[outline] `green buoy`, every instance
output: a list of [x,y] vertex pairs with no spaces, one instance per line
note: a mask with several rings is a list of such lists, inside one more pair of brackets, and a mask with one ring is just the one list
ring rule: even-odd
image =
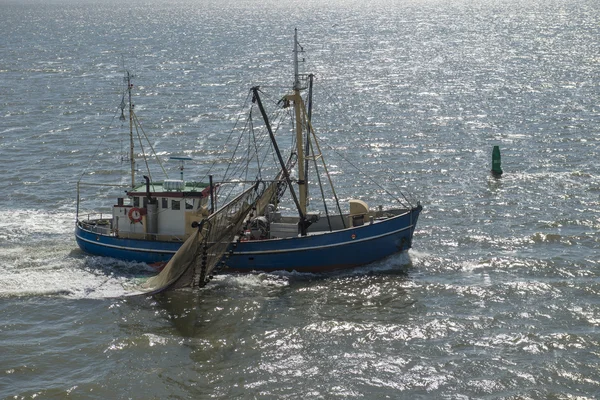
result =
[[492,167],[491,172],[494,177],[500,177],[503,173],[502,169],[501,168],[501,158],[499,146],[495,146],[493,147],[492,158]]

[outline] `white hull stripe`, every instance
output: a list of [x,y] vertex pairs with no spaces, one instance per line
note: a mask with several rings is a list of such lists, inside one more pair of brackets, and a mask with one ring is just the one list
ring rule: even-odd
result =
[[[304,251],[317,250],[328,248],[337,247],[364,242],[370,241],[395,234],[412,228],[413,224],[392,232],[388,232],[375,236],[371,236],[366,238],[347,241],[339,243],[318,246],[276,250],[258,251],[238,252],[234,251],[232,255],[248,255],[271,254],[278,254],[283,253]],[[175,254],[177,251],[139,248],[122,246],[109,244],[104,243],[87,239],[77,235],[77,238],[82,241],[102,247],[112,248],[122,250],[138,252],[161,253],[166,253]]]
[[87,239],[77,235],[77,238],[82,241],[101,247],[113,248],[116,249],[130,251],[138,252],[161,253],[166,253],[175,254],[177,251],[167,250],[145,249],[146,248],[130,247],[122,246],[109,244],[92,240]]
[[393,235],[406,230],[412,228],[412,225],[411,225],[404,228],[391,232],[375,236],[371,236],[366,238],[347,241],[344,242],[326,245],[309,247],[298,248],[278,250],[257,251],[239,252],[234,251],[232,255],[248,255],[269,254],[273,254],[293,252],[307,251],[316,250],[335,247],[339,247],[352,244],[371,241],[377,239],[388,236]]

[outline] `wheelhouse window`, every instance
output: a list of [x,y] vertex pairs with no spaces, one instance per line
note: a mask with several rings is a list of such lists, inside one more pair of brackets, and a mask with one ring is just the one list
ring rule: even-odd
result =
[[178,200],[171,200],[171,209],[174,210],[180,210],[180,201]]
[[194,207],[194,199],[185,199],[185,209],[188,210],[192,210]]
[[162,209],[168,209],[168,199],[166,198],[162,198]]
[[135,207],[139,207],[140,205],[140,198],[138,197],[133,197],[133,206]]

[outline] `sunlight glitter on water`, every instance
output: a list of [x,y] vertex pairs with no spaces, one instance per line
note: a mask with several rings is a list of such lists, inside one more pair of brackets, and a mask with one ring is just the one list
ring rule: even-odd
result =
[[[199,8],[197,2],[130,2],[119,4],[38,4],[32,0],[16,7],[6,5],[4,61],[0,82],[2,174],[6,197],[0,211],[0,276],[3,324],[0,333],[6,346],[1,362],[8,388],[0,387],[0,398],[114,397],[117,392],[148,398],[243,398],[247,397],[306,398],[594,398],[600,386],[597,369],[598,305],[598,148],[594,46],[599,32],[597,4],[586,0],[570,2],[389,2],[311,1],[294,10],[287,2],[207,1]],[[123,63],[138,75],[138,109],[162,156],[185,151],[203,165],[227,159],[222,144],[252,84],[272,89],[274,80],[289,80],[290,10],[301,27],[307,69],[317,74],[315,119],[330,146],[385,181],[385,189],[411,188],[425,206],[410,253],[351,273],[320,275],[284,274],[227,275],[216,277],[208,288],[156,298],[118,297],[129,280],[149,272],[142,266],[88,257],[79,253],[72,237],[75,183],[98,145],[103,158],[85,172],[100,180],[117,177],[119,138],[106,128],[119,100]],[[378,193],[362,190],[361,183],[341,162],[333,161],[344,199],[359,193],[370,202]],[[489,150],[500,143],[505,173],[501,180],[489,177]],[[114,197],[91,192],[90,199],[101,206]]]

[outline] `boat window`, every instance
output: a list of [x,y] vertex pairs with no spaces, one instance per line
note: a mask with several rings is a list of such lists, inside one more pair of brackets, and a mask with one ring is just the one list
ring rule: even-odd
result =
[[143,199],[143,207],[146,208],[147,208],[148,200],[147,196],[146,198],[145,196]]
[[171,209],[174,210],[180,210],[180,201],[178,200],[171,200]]
[[139,207],[140,203],[139,201],[139,197],[133,197],[133,206],[135,207]]
[[166,198],[162,198],[162,208],[164,209],[168,209],[168,199]]
[[186,199],[185,202],[185,208],[186,210],[190,210],[194,208],[194,199]]

